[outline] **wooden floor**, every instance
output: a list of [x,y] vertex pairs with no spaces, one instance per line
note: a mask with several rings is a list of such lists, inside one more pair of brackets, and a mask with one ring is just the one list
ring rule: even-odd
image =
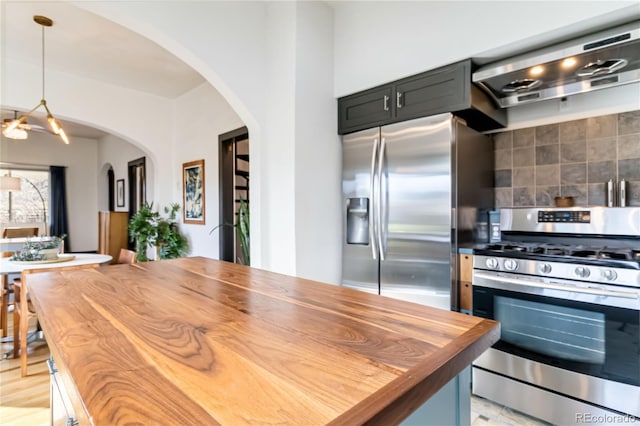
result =
[[[12,425],[19,426],[44,426],[50,424],[49,393],[49,373],[46,362],[49,356],[47,344],[39,343],[30,348],[28,359],[28,377],[21,378],[20,365],[20,358],[10,358],[0,360],[0,424],[4,426]],[[1,348],[2,355],[12,349],[13,343],[2,343]],[[12,336],[11,315],[9,315],[10,319],[8,336]],[[30,328],[35,330],[35,319]]]

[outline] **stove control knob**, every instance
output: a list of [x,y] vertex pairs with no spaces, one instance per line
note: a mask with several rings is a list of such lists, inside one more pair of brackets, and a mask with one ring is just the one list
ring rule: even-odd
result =
[[504,261],[504,266],[506,270],[510,271],[514,271],[518,268],[518,264],[516,260],[510,259],[508,259]]
[[545,274],[551,273],[552,267],[551,265],[547,263],[544,263],[539,266],[539,272]]
[[487,259],[486,260],[486,266],[490,269],[498,269],[499,265],[499,263],[497,259],[495,258],[489,258]]
[[606,280],[611,281],[615,280],[617,278],[617,274],[615,271],[608,269],[603,271],[603,276]]
[[575,275],[581,278],[587,278],[590,274],[590,272],[588,268],[584,267],[577,267],[574,272],[575,272]]

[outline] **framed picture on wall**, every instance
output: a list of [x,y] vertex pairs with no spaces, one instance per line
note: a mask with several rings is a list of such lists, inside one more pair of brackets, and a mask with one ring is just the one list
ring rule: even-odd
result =
[[116,202],[117,207],[123,207],[125,206],[124,197],[125,199],[124,190],[125,192],[124,183],[124,179],[118,179],[116,183],[116,196],[117,204]]
[[205,224],[205,179],[204,160],[198,160],[183,164],[183,222],[187,224]]

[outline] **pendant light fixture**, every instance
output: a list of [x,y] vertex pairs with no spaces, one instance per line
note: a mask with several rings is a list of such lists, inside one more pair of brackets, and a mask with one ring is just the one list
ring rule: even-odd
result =
[[36,110],[41,106],[43,106],[47,114],[47,119],[53,132],[60,137],[65,144],[69,144],[69,139],[57,120],[52,115],[47,105],[45,98],[45,37],[44,35],[45,27],[50,27],[53,25],[53,21],[49,18],[44,16],[35,15],[33,19],[37,24],[41,25],[42,35],[42,98],[38,105],[37,105],[30,111],[13,120],[6,128],[3,132],[4,135],[10,134],[32,114]]

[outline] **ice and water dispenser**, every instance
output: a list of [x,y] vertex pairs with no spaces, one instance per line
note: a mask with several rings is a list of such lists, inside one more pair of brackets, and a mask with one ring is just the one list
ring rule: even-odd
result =
[[369,245],[369,198],[349,198],[347,201],[347,220],[346,231],[347,244]]

